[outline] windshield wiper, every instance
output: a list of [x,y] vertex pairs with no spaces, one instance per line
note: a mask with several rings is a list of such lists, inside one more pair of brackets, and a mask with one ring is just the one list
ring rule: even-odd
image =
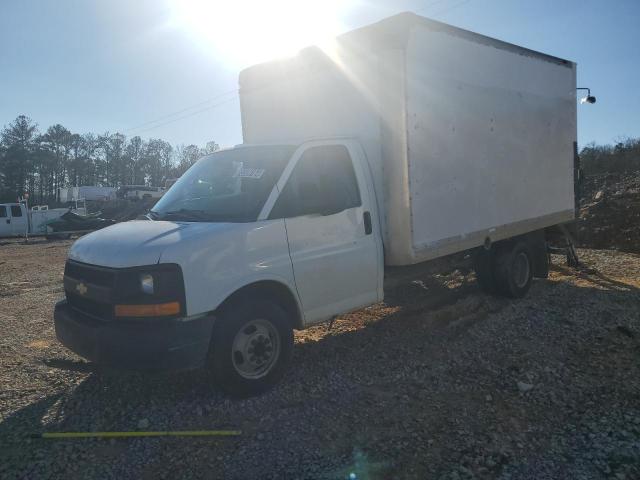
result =
[[145,216],[149,219],[152,220],[156,220],[158,219],[160,214],[158,212],[151,210],[149,210]]
[[173,219],[174,220],[197,221],[211,221],[211,215],[203,210],[194,210],[186,209],[182,208],[182,209],[162,213],[160,219],[163,220]]

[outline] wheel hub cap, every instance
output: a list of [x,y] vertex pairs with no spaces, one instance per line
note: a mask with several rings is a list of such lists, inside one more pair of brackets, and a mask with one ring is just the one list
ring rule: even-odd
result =
[[272,323],[264,319],[256,319],[248,322],[239,330],[234,339],[232,350],[232,362],[238,374],[245,378],[252,379],[260,378],[268,374],[275,365],[278,358],[280,345],[278,331]]

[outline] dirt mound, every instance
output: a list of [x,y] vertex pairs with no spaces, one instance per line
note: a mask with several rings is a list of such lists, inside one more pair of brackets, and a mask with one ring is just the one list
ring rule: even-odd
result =
[[583,183],[580,210],[580,219],[578,235],[580,245],[592,248],[610,248],[630,252],[640,252],[640,171],[631,173],[611,173],[587,176]]

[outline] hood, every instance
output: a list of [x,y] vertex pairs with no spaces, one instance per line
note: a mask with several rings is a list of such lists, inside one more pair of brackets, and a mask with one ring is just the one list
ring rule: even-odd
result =
[[195,235],[201,235],[215,232],[222,229],[227,229],[233,224],[195,222],[193,223],[139,220],[119,223],[91,233],[77,240],[72,246],[69,253],[70,259],[85,263],[116,268],[149,265],[158,263],[163,252],[169,247],[185,241]]

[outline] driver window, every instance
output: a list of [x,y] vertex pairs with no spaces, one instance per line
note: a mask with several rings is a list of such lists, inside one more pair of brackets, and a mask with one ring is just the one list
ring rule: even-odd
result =
[[356,178],[351,159],[345,146],[337,145],[326,146],[314,147],[306,151],[298,161],[270,214],[270,219],[285,218],[314,214],[329,215],[362,205]]
[[7,213],[6,206],[0,206],[0,218],[4,218],[7,217]]

